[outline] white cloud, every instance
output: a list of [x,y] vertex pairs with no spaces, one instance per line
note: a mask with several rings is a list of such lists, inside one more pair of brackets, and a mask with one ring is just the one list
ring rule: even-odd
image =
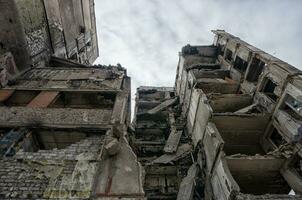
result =
[[281,0],[235,0],[231,1],[219,0],[139,0],[95,0],[100,56],[95,63],[100,64],[112,64],[121,63],[127,70],[132,79],[132,87],[133,93],[138,85],[173,86],[178,58],[178,51],[187,43],[202,45],[211,44],[213,40],[212,29],[224,29],[257,47],[280,58],[301,69],[302,65],[301,55],[302,31],[301,23],[302,19],[302,1],[298,0],[285,1]]

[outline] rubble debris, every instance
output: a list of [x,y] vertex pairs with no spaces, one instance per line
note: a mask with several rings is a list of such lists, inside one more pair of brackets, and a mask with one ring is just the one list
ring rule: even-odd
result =
[[170,129],[170,133],[165,145],[164,150],[165,153],[173,153],[177,151],[178,145],[183,131],[181,130],[177,130],[175,120],[175,116],[171,111],[170,109],[169,117]]
[[191,200],[193,199],[194,191],[196,185],[196,181],[195,180],[197,177],[199,171],[199,167],[197,163],[195,163],[189,168],[188,173],[188,175],[183,179],[180,185],[179,191],[177,197],[178,200]]
[[182,134],[182,130],[178,131],[174,129],[175,130],[171,129],[173,130],[171,131],[168,139],[164,148],[164,152],[167,153],[173,153],[177,151],[178,145],[179,142]]
[[151,162],[153,163],[160,163],[165,164],[174,162],[192,152],[192,146],[188,144],[184,144],[180,146],[179,146],[175,154],[164,154],[156,159]]

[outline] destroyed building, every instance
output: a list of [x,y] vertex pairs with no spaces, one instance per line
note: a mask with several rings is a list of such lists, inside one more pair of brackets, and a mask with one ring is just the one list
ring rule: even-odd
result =
[[91,65],[98,55],[94,8],[94,0],[75,1],[71,0],[1,0],[0,5],[0,19],[2,26],[0,33],[0,193],[0,199],[172,199],[185,200],[200,199],[213,200],[302,199],[302,126],[302,73],[298,69],[222,30],[212,31],[215,35],[214,44],[207,46],[184,46],[180,52],[174,87],[162,87],[142,86],[137,88],[134,115],[131,123],[131,81],[125,68],[118,64],[113,66]]

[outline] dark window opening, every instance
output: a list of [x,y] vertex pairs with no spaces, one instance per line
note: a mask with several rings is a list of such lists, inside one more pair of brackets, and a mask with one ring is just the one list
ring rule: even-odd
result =
[[299,158],[297,156],[293,163],[293,166],[296,172],[302,177],[302,160]]
[[168,92],[170,93],[170,97],[175,97],[175,93],[173,92]]
[[246,71],[248,64],[248,62],[244,60],[237,56],[234,63],[234,68],[238,70],[243,73]]
[[218,54],[222,56],[224,55],[224,45],[222,45],[218,44]]
[[269,79],[267,79],[266,78],[265,83],[261,91],[262,92],[268,96],[270,98],[275,101],[276,101],[278,97],[274,92],[275,89],[277,85]]
[[285,143],[285,141],[278,131],[277,130],[276,128],[273,128],[273,130],[271,134],[270,138],[277,147],[281,146],[280,145]]
[[229,61],[232,61],[232,56],[233,52],[231,50],[227,49],[226,48],[226,52],[225,59]]
[[90,41],[86,43],[86,46],[92,46],[92,45],[91,41]]
[[78,56],[77,53],[75,53],[69,57],[71,58],[69,59],[76,61],[78,60]]
[[257,82],[259,77],[262,72],[265,65],[266,64],[262,61],[256,58],[254,58],[250,66],[248,74],[246,80],[250,81],[251,82]]

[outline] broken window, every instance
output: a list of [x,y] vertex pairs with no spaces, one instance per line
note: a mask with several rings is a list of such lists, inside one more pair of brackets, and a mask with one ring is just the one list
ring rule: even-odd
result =
[[271,141],[278,147],[285,142],[283,138],[276,128],[273,128],[273,129],[270,136]]
[[224,45],[218,44],[218,55],[219,55],[223,56],[224,54]]
[[277,84],[276,84],[271,80],[268,78],[267,78],[264,80],[264,84],[261,91],[262,92],[266,95],[271,99],[274,101],[276,101],[278,97],[274,92],[275,88],[276,88]]
[[259,77],[262,72],[265,65],[265,63],[259,59],[255,58],[252,61],[252,62],[249,68],[249,72],[248,72],[246,80],[248,80],[250,82],[257,82]]
[[234,68],[238,70],[242,73],[244,73],[246,71],[248,64],[248,62],[244,60],[237,56],[236,57],[234,64]]
[[226,60],[231,62],[232,60],[232,56],[233,52],[231,50],[227,49],[226,48],[226,53],[225,58]]
[[289,115],[297,120],[301,121],[302,119],[302,101],[295,98],[288,94],[286,94],[284,99],[283,103],[280,108],[289,114]]

